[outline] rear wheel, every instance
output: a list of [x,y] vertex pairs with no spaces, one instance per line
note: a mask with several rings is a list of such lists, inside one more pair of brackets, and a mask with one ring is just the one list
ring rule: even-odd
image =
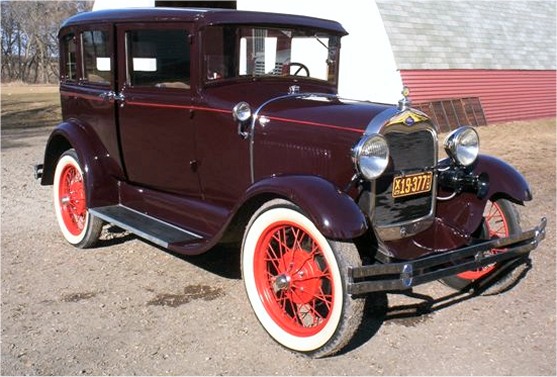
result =
[[62,233],[65,239],[71,244],[79,248],[85,248],[92,247],[98,241],[102,228],[103,224],[102,220],[90,214],[87,208],[86,201],[86,188],[83,176],[83,171],[80,165],[77,154],[74,149],[70,149],[61,155],[56,165],[53,191],[56,216]]
[[[478,231],[480,239],[488,240],[495,238],[503,238],[521,232],[518,214],[512,202],[506,199],[496,199],[498,200],[488,202],[484,211],[484,217],[481,228]],[[455,289],[460,290],[464,289],[477,280],[486,276],[494,271],[498,264],[492,264],[476,270],[466,271],[456,275],[442,279],[445,284]],[[505,249],[492,249],[491,253],[495,254],[505,252]]]
[[242,272],[248,298],[259,321],[272,338],[285,347],[315,357],[322,357],[336,353],[349,342],[362,320],[364,305],[364,298],[352,298],[346,292],[346,271],[349,266],[361,266],[361,259],[354,243],[332,241],[325,238],[308,218],[292,203],[282,200],[274,200],[267,203],[254,214],[247,228],[242,247]]

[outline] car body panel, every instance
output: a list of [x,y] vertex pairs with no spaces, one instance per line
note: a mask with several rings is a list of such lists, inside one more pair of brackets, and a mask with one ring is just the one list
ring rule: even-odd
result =
[[42,177],[41,184],[46,185],[52,184],[57,160],[64,151],[70,148],[75,149],[84,171],[88,206],[93,207],[110,205],[118,202],[118,181],[123,175],[117,161],[107,150],[96,134],[91,128],[75,122],[69,121],[61,123],[51,134],[45,148],[44,167],[45,172]]
[[[255,181],[273,175],[312,174],[325,178],[339,187],[347,186],[354,173],[350,150],[359,140],[371,119],[389,106],[385,105],[343,100],[335,96],[315,95],[300,95],[283,97],[269,101],[257,111],[259,118],[253,125],[253,169]],[[320,138],[314,138],[317,132]],[[351,119],[348,124],[345,119]]]
[[259,12],[239,11],[223,9],[190,9],[164,8],[160,7],[155,10],[151,8],[137,8],[102,10],[81,13],[69,18],[62,23],[61,28],[65,28],[75,25],[91,25],[100,21],[104,23],[141,22],[157,22],[161,23],[178,22],[194,22],[200,28],[212,25],[227,24],[283,25],[307,27],[331,31],[344,36],[349,33],[336,21],[296,15],[279,14]]
[[357,205],[349,196],[329,181],[314,175],[286,175],[266,178],[257,182],[249,188],[245,196],[244,202],[256,196],[268,196],[286,199],[298,205],[309,217],[323,234],[331,239],[350,240],[361,236],[368,228],[366,218]]
[[504,161],[493,156],[484,155],[480,155],[474,167],[474,172],[480,174],[484,172],[489,175],[489,191],[487,195],[489,197],[500,195],[509,197],[516,202],[521,203],[532,200],[532,194],[529,185],[523,175],[511,165]]

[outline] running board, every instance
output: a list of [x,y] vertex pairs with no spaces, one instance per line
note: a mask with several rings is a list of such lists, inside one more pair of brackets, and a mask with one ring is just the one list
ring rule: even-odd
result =
[[169,245],[179,243],[181,244],[202,241],[202,237],[170,224],[122,205],[116,205],[88,209],[91,214],[109,223],[115,225],[131,232],[145,239],[165,248],[169,248]]

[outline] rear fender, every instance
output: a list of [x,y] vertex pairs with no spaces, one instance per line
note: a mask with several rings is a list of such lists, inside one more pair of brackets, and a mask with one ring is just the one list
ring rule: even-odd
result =
[[43,174],[41,181],[41,185],[52,185],[57,162],[61,155],[67,150],[71,148],[75,149],[84,172],[88,207],[96,207],[118,203],[117,177],[123,177],[122,171],[108,153],[94,132],[90,131],[87,127],[74,122],[63,122],[57,126],[50,136],[45,150]]
[[331,239],[344,240],[353,239],[363,234],[368,228],[365,216],[351,197],[341,191],[329,181],[316,176],[278,176],[264,179],[255,183],[246,194],[246,202],[258,196],[264,196],[281,197],[291,201],[302,209],[324,236]]

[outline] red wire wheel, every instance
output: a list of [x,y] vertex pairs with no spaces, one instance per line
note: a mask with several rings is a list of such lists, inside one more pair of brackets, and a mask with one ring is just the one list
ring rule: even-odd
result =
[[288,201],[277,199],[264,204],[252,217],[247,227],[242,246],[242,272],[248,298],[258,320],[271,337],[286,348],[316,357],[326,356],[337,352],[349,342],[361,322],[363,316],[364,298],[352,297],[346,293],[346,280],[341,271],[347,271],[349,266],[361,266],[361,260],[357,249],[353,243],[328,240],[299,208]]
[[101,220],[89,214],[86,201],[86,187],[83,175],[83,171],[79,163],[78,157],[74,149],[71,149],[62,154],[57,163],[54,176],[54,203],[56,215],[61,231],[65,239],[74,246],[81,248],[85,248],[93,246],[98,240],[102,229],[103,224]]
[[321,247],[308,231],[296,224],[285,221],[279,221],[266,228],[260,238],[255,251],[255,279],[258,292],[267,311],[278,325],[290,334],[298,336],[309,336],[317,334],[325,325],[329,319],[334,302],[334,282]]
[[66,228],[72,235],[79,236],[83,231],[85,227],[87,219],[87,209],[85,203],[85,191],[82,174],[77,167],[71,164],[68,164],[63,167],[58,185],[59,183],[58,197],[63,221]]
[[[500,205],[494,202],[488,202],[484,215],[484,225],[485,227],[484,231],[488,239],[508,237],[510,234],[508,221]],[[489,265],[479,269],[465,272],[456,275],[460,278],[470,280],[476,280],[488,274],[494,269],[495,265]],[[492,249],[490,253],[495,254],[500,253],[505,251],[505,249]]]
[[[488,202],[484,211],[484,220],[479,233],[479,238],[487,240],[497,238],[503,238],[521,232],[520,227],[518,214],[513,204],[509,201],[505,199],[499,199],[497,200]],[[479,269],[467,271],[463,272],[452,277],[442,279],[442,281],[453,288],[461,290],[465,288],[475,281],[491,273],[496,268],[497,264],[492,264]],[[507,249],[492,249],[491,254],[503,253]]]

